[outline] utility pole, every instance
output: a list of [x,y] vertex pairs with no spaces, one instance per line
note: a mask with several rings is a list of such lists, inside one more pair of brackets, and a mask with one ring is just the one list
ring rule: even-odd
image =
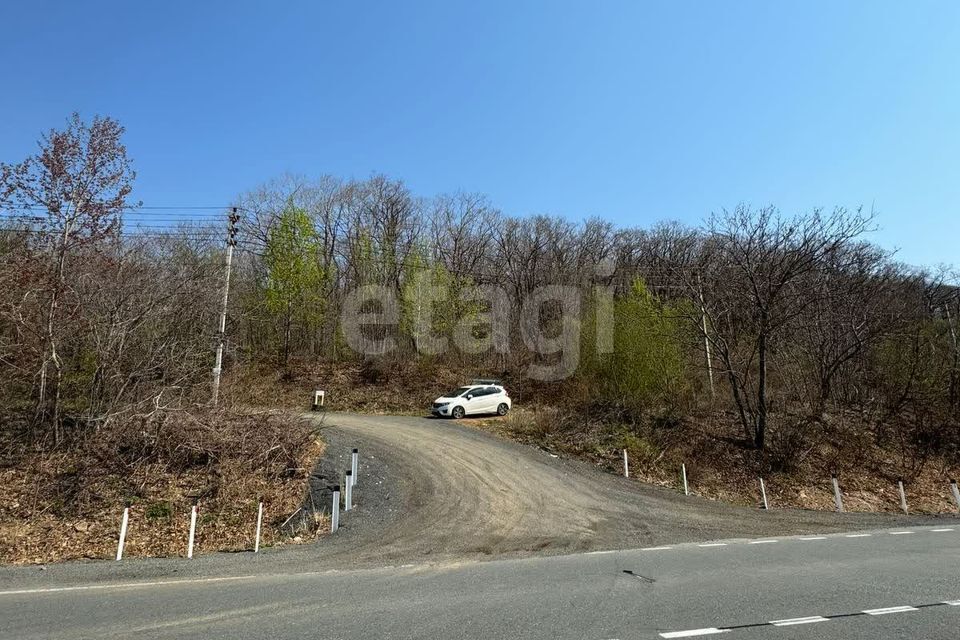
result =
[[225,327],[227,311],[233,251],[236,244],[237,224],[239,220],[238,207],[233,207],[228,218],[228,232],[225,263],[225,277],[219,326],[215,365],[213,372],[212,405],[216,407],[218,402],[222,365],[223,352],[225,341]]
[[702,330],[704,337],[706,360],[711,398],[715,397],[714,378],[712,367],[712,359],[708,329],[704,298],[702,288],[701,274],[697,274],[699,300],[701,311]]
[[954,354],[953,357],[953,365],[951,369],[949,394],[951,403],[955,403],[957,398],[958,370],[960,366],[960,349],[958,349],[958,340],[957,333],[949,310],[950,303],[949,301],[944,304],[944,308],[946,313],[946,317],[952,341]]

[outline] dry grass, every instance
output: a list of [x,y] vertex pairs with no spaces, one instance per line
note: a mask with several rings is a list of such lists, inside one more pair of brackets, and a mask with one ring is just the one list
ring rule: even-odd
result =
[[234,370],[226,381],[225,397],[236,407],[278,407],[305,410],[310,406],[314,389],[323,389],[326,393],[326,408],[336,411],[352,411],[375,414],[390,413],[422,414],[440,393],[463,383],[464,377],[444,368],[435,368],[421,362],[371,363],[300,363],[292,365],[287,373],[270,368],[249,367]]
[[[281,413],[255,414],[221,413],[198,417],[185,414],[164,417],[160,426],[149,421],[136,425],[124,425],[55,453],[23,451],[7,460],[0,473],[5,492],[0,507],[0,560],[9,563],[41,563],[71,559],[114,558],[123,506],[129,502],[131,510],[125,557],[185,555],[190,511],[193,501],[198,499],[199,513],[195,553],[252,549],[258,500],[263,499],[266,510],[261,544],[267,546],[291,541],[289,532],[281,531],[281,523],[302,505],[309,471],[324,449],[309,424],[294,415]],[[317,531],[324,530],[323,523],[317,522]]]

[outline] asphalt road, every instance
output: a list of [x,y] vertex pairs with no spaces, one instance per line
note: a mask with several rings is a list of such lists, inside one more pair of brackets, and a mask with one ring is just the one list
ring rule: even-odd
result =
[[378,569],[227,576],[133,583],[0,591],[2,638],[33,639],[119,638],[339,639],[344,638],[448,638],[498,640],[517,638],[594,640],[715,636],[738,639],[871,639],[899,638],[956,639],[960,628],[960,526],[901,529],[864,533],[779,538],[671,545],[667,548],[591,553],[498,561],[404,566]]
[[960,521],[953,517],[930,518],[737,508],[626,480],[577,461],[560,459],[455,423],[417,418],[328,415],[323,425],[329,451],[311,479],[310,505],[325,504],[327,489],[347,467],[352,446],[362,450],[356,510],[344,515],[342,531],[309,545],[264,550],[259,554],[202,554],[192,559],[136,559],[0,569],[0,638],[326,638],[578,638],[598,640],[722,635],[731,638],[960,638],[960,606],[943,603],[960,601]]

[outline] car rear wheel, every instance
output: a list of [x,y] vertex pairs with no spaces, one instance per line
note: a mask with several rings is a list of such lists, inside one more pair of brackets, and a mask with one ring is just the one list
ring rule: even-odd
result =
[[504,416],[508,413],[509,409],[509,406],[505,403],[500,403],[497,409],[497,414],[500,416]]
[[465,412],[464,408],[460,406],[457,406],[452,409],[451,416],[456,419],[460,419],[465,416]]

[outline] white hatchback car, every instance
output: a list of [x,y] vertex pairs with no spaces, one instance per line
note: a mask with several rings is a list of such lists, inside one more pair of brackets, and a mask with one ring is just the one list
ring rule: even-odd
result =
[[507,392],[501,385],[486,382],[461,387],[436,399],[432,405],[431,412],[434,416],[445,417],[461,418],[466,415],[489,414],[506,415],[511,408],[512,402]]

